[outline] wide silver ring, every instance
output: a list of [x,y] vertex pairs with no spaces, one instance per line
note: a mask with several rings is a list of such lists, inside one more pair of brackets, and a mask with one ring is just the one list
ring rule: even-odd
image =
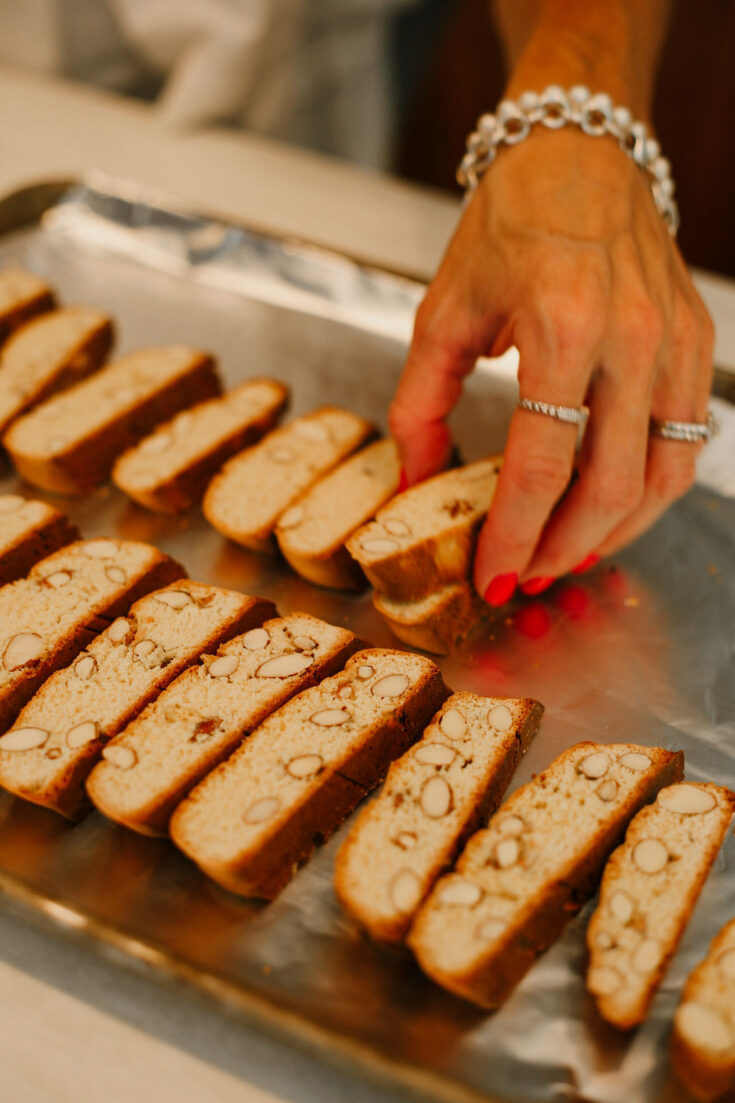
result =
[[652,433],[662,439],[690,443],[707,443],[720,433],[720,424],[710,411],[705,422],[684,422],[669,420],[658,421],[651,419]]
[[541,401],[524,398],[520,398],[518,402],[518,408],[552,418],[568,424],[578,425],[583,422],[588,412],[587,407],[572,407],[548,403]]

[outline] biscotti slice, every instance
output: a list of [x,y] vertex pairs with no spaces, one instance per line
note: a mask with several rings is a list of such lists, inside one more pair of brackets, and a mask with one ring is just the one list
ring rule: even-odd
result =
[[448,693],[438,670],[431,661],[418,655],[370,648],[353,656],[340,673],[298,695],[263,722],[233,755],[201,782],[173,813],[170,832],[175,843],[219,884],[240,895],[273,898],[291,877],[296,867],[312,853],[318,839],[326,839],[360,800],[383,777],[391,760],[406,750]]
[[676,784],[660,791],[655,802],[638,813],[628,827],[624,843],[610,857],[603,876],[599,903],[588,926],[587,941],[590,957],[586,983],[603,1018],[619,1029],[628,1030],[642,1022],[697,900],[700,891],[725,836],[735,808],[735,795],[728,789],[709,784]]
[[397,490],[400,477],[400,461],[396,444],[390,439],[374,442],[344,462],[318,482],[300,499],[280,517],[275,532],[281,552],[297,573],[318,585],[339,589],[363,589],[367,583],[363,571],[343,546],[350,534],[372,516]]
[[52,289],[44,280],[25,270],[16,268],[0,269],[0,344],[2,344],[14,330],[35,316],[50,310],[55,306],[55,298]]
[[83,307],[66,307],[46,313],[28,322],[13,333],[0,351],[0,433],[4,432],[14,420],[55,393],[74,385],[93,373],[103,364],[112,345],[114,334],[111,319],[99,310]]
[[471,574],[472,557],[479,528],[490,506],[495,491],[500,460],[494,457],[449,470],[412,487],[393,499],[378,512],[374,520],[357,530],[347,541],[348,551],[358,562],[377,591],[394,601],[413,602],[428,596],[447,584],[465,581]]
[[75,496],[88,493],[107,479],[116,457],[143,437],[157,424],[184,408],[219,393],[220,387],[212,356],[180,344],[139,350],[101,369],[93,376],[17,420],[4,435],[4,443],[17,470],[28,481],[47,490]]
[[126,612],[132,602],[145,593],[182,577],[186,573],[180,565],[154,547],[143,543],[108,539],[74,542],[38,562],[24,578],[0,588],[0,732],[5,732],[43,681],[55,670],[70,663],[94,634],[106,626],[103,620]]
[[289,396],[288,388],[277,380],[258,379],[249,381],[222,395],[183,411],[170,421],[161,425],[149,436],[117,459],[112,472],[112,480],[123,492],[146,508],[166,513],[183,511],[200,501],[211,478],[228,458],[258,440],[276,425],[287,405]]
[[422,599],[412,602],[402,602],[394,601],[377,592],[373,593],[373,605],[396,637],[411,646],[437,654],[447,654],[466,636],[476,628],[489,613],[488,605],[481,601],[470,581],[448,585]]
[[585,900],[592,894],[607,857],[619,841],[630,818],[664,786],[682,778],[683,754],[629,744],[599,745],[585,741],[563,752],[545,771],[510,796],[485,829],[472,836],[456,866],[456,871],[441,878],[418,913],[407,940],[424,972],[445,988],[483,1007],[500,1006],[540,954],[550,946]]
[[294,420],[269,434],[264,440],[231,459],[213,479],[206,492],[203,505],[205,516],[218,531],[238,543],[255,551],[272,552],[277,550],[273,532],[280,517],[314,482],[375,434],[373,426],[363,418],[339,407],[325,406]]
[[688,978],[675,1017],[671,1041],[673,1065],[677,1075],[696,1099],[707,1102],[721,1097],[731,1100],[731,1094],[724,1095],[735,1083],[735,918],[713,939],[706,957],[692,972]]
[[137,601],[125,616],[118,617],[104,632],[97,636],[70,666],[53,674],[24,708],[14,726],[0,738],[0,786],[18,796],[75,820],[91,806],[83,787],[106,742],[139,713],[146,704],[207,649],[245,629],[254,628],[275,611],[272,602],[182,579]]
[[23,498],[18,494],[0,495],[0,586],[25,576],[36,562],[60,548],[79,538],[79,533],[63,512],[45,502]]
[[232,752],[253,729],[291,697],[341,668],[360,644],[350,631],[330,625],[307,614],[297,613],[273,619],[220,647],[216,655],[204,655],[201,664],[182,673],[148,708],[102,751],[102,761],[95,767],[86,785],[95,805],[109,818],[146,835],[166,835],[172,810],[200,780]]
[[538,727],[544,707],[531,699],[489,698],[462,691],[449,697],[418,743],[391,766],[380,794],[364,809],[341,848],[336,861],[335,890],[343,906],[376,940],[393,941],[402,939],[417,908],[443,870],[450,864],[462,843],[498,805],[518,763]]

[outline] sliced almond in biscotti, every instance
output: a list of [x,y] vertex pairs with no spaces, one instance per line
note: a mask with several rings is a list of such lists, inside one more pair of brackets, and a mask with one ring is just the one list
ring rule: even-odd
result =
[[713,938],[706,957],[692,972],[688,978],[675,1017],[671,1041],[673,1066],[678,1076],[697,1100],[708,1101],[720,1098],[731,1100],[731,1094],[724,1094],[735,1085],[735,918]]
[[154,547],[143,543],[108,539],[75,542],[38,562],[24,578],[0,588],[0,732],[6,731],[16,718],[21,708],[50,674],[71,661],[94,634],[106,626],[103,619],[125,613],[133,601],[149,591],[182,577],[186,573],[180,565]]
[[273,379],[256,379],[248,381],[218,397],[198,404],[159,426],[156,430],[118,458],[113,468],[112,479],[124,493],[147,508],[162,512],[180,512],[200,501],[211,478],[227,459],[258,440],[275,426],[287,406],[289,391],[285,385]]
[[0,586],[25,576],[35,562],[79,538],[79,534],[64,513],[47,503],[13,494],[0,495]]
[[494,495],[500,462],[496,457],[446,471],[410,488],[394,498],[378,512],[374,520],[358,529],[347,541],[347,549],[360,565],[377,591],[387,598],[401,602],[414,602],[430,595],[447,584],[465,581],[469,577],[477,533]]
[[489,613],[488,607],[478,596],[471,582],[463,582],[448,585],[422,599],[412,602],[396,602],[377,592],[373,592],[373,605],[384,619],[395,636],[410,646],[438,654],[447,654],[466,636],[476,628]]
[[735,795],[727,789],[713,785],[682,783],[661,790],[653,804],[641,810],[629,824],[624,843],[610,857],[603,876],[599,903],[588,927],[587,942],[590,956],[586,982],[604,1019],[624,1031],[642,1022],[698,898],[702,886],[726,834],[735,806]]
[[[275,610],[271,602],[186,580],[181,580],[138,600],[125,615],[115,619],[69,666],[49,678],[22,711],[14,726],[0,738],[0,786],[19,796],[76,820],[90,807],[83,785],[108,740],[131,720],[184,669],[196,661],[201,652],[246,629],[254,629]],[[16,746],[27,729],[46,731],[45,739],[22,751]]]
[[311,854],[317,838],[326,839],[366,793],[382,779],[391,760],[408,748],[448,692],[435,665],[424,657],[394,651],[371,649],[354,654],[341,672],[298,695],[265,720],[233,755],[201,782],[175,811],[171,820],[171,835],[177,845],[217,882],[240,895],[273,898],[290,878],[296,866]]
[[61,494],[82,495],[89,492],[106,480],[116,457],[143,437],[157,424],[184,408],[219,393],[220,386],[212,356],[181,344],[144,349],[117,360],[99,371],[93,376],[17,420],[4,435],[4,443],[18,472],[32,484]]
[[113,341],[113,327],[110,318],[99,310],[83,307],[66,307],[43,314],[17,329],[0,350],[0,434],[21,415],[56,392],[70,387],[96,371],[105,360]]
[[464,841],[497,806],[522,755],[538,727],[544,707],[531,699],[489,698],[462,691],[449,697],[424,733],[422,739],[391,766],[381,792],[360,815],[337,856],[334,887],[342,904],[375,939],[393,941],[403,938],[412,917],[438,876],[451,862]]
[[16,268],[0,269],[0,345],[4,342],[14,330],[32,318],[52,309],[55,305],[54,293],[49,285],[39,277],[25,270]]
[[147,709],[104,749],[102,761],[96,766],[87,783],[89,795],[100,810],[110,818],[144,834],[166,834],[171,812],[190,790],[241,743],[244,737],[291,697],[341,668],[359,644],[352,633],[305,614],[296,613],[273,619],[220,647],[216,655],[205,655],[199,665],[184,672]]
[[345,541],[356,528],[364,523],[397,491],[400,475],[400,462],[396,445],[391,439],[374,442],[344,462],[318,482],[279,518],[276,534],[281,551],[293,568],[306,579],[319,585],[340,589],[362,589],[367,583],[362,570],[345,548]]
[[300,417],[273,431],[262,441],[229,460],[208,486],[203,505],[205,516],[216,529],[234,541],[256,551],[271,552],[277,549],[273,533],[280,517],[314,482],[375,434],[373,426],[358,415],[338,407],[325,406]]
[[606,859],[621,837],[630,818],[664,786],[682,778],[683,754],[629,744],[600,745],[583,742],[561,753],[545,771],[511,795],[485,829],[472,836],[457,863],[455,871],[441,878],[418,913],[407,939],[423,970],[441,986],[484,1007],[500,1006],[536,959],[557,938],[568,921],[593,892]]

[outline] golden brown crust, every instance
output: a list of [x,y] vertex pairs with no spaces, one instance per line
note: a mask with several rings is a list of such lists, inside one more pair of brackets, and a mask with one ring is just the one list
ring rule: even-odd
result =
[[16,329],[33,318],[55,308],[57,304],[52,289],[48,287],[39,287],[37,291],[30,296],[10,305],[0,313],[0,346],[4,343]]
[[398,603],[388,601],[379,593],[373,593],[373,604],[396,637],[413,647],[437,654],[449,654],[458,643],[475,629],[490,613],[489,609],[476,593],[471,583],[461,583],[447,587],[438,593],[435,602]]
[[[478,951],[473,965],[463,970],[446,970],[434,956],[432,942],[427,930],[428,912],[442,884],[441,880],[418,913],[407,940],[421,967],[436,983],[482,1007],[493,1008],[502,1004],[535,961],[560,935],[569,921],[593,893],[606,859],[621,839],[629,819],[663,787],[681,779],[683,775],[683,755],[658,748],[646,748],[646,752],[656,764],[658,770],[641,781],[617,816],[603,829],[599,829],[595,840],[565,873],[563,879],[546,884],[543,891],[529,898],[513,925],[484,952]],[[548,777],[545,771],[510,797],[509,811],[513,812],[526,793],[530,794]],[[562,754],[555,762],[589,747],[592,752],[601,749],[595,743],[577,745]],[[466,851],[458,861],[457,872],[462,874]]]
[[357,591],[365,589],[367,581],[361,568],[342,545],[330,554],[322,557],[300,555],[279,542],[282,553],[295,572],[308,581],[320,586],[331,589]]
[[61,548],[79,539],[80,535],[77,529],[61,511],[54,510],[54,514],[0,553],[0,585],[4,585],[25,576],[34,564]]
[[112,481],[129,497],[144,507],[156,512],[169,513],[184,512],[202,500],[209,482],[226,461],[239,452],[255,443],[276,426],[288,406],[289,392],[287,387],[274,380],[268,380],[275,389],[280,389],[280,400],[268,411],[245,427],[233,431],[200,456],[169,478],[150,488],[140,488],[125,480],[122,465],[125,458],[125,453],[118,457],[112,469]]
[[180,410],[220,393],[221,387],[213,358],[202,352],[193,362],[190,369],[169,382],[166,386],[132,409],[121,412],[117,418],[50,458],[20,452],[14,443],[12,426],[4,438],[4,443],[19,474],[30,483],[49,491],[73,497],[84,496],[107,480],[116,457],[143,437],[159,422],[167,420]]
[[[437,879],[451,864],[468,837],[496,810],[512,778],[516,768],[538,727],[544,710],[543,705],[530,698],[526,699],[515,723],[515,738],[498,764],[483,793],[464,821],[436,854],[432,870],[424,880],[422,899],[426,896]],[[375,813],[375,803],[366,806],[357,819],[336,858],[334,880],[335,893],[344,909],[378,942],[398,942],[404,938],[421,900],[417,902],[413,912],[394,912],[390,918],[374,910],[365,911],[360,900],[351,893],[348,875],[348,869],[354,850],[359,854],[362,826],[370,822]],[[460,707],[463,694],[459,693],[446,700],[432,721],[439,721],[445,709]],[[391,788],[391,780],[400,776],[403,758],[390,765],[385,783],[384,792]]]
[[[70,663],[88,642],[108,625],[109,621],[126,612],[134,601],[152,590],[160,588],[186,575],[186,571],[177,561],[151,547],[152,554],[150,564],[133,579],[120,585],[117,593],[86,608],[80,606],[78,618],[74,626],[55,639],[43,658],[30,663],[15,676],[0,693],[0,731],[4,732],[12,725],[21,709],[52,672]],[[40,561],[31,570],[27,578],[44,577],[52,568],[52,556]],[[53,555],[57,556],[76,547],[72,544]],[[2,591],[0,591],[0,606],[2,602]]]

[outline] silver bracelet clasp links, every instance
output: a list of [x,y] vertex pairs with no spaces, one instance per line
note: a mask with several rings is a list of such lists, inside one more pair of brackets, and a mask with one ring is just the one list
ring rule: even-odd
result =
[[469,198],[501,148],[517,144],[529,136],[533,126],[540,124],[550,129],[557,129],[566,125],[575,125],[591,136],[612,136],[622,149],[639,167],[647,177],[656,207],[664,219],[671,235],[676,236],[680,221],[670,163],[662,154],[658,141],[649,136],[646,125],[633,119],[627,107],[614,105],[609,95],[601,92],[592,93],[585,86],[577,85],[566,91],[558,85],[549,85],[541,94],[531,91],[524,92],[517,101],[503,100],[493,114],[485,114],[478,119],[477,128],[467,139],[466,152],[457,171],[457,179]]

